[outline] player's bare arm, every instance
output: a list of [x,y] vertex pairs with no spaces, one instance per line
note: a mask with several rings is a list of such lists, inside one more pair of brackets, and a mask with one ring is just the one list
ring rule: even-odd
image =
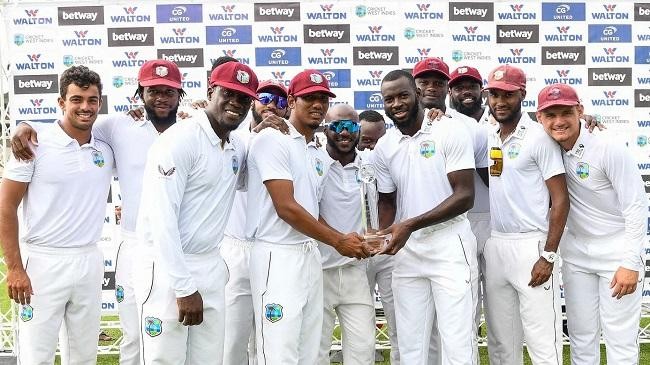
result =
[[[565,174],[560,174],[550,178],[545,181],[550,197],[551,203],[548,233],[544,251],[551,252],[557,252],[559,244],[566,222],[569,210],[569,200],[567,187],[565,178]],[[549,279],[552,273],[554,264],[549,262],[541,256],[533,267],[531,273],[531,279],[528,285],[534,287],[541,285]]]
[[185,297],[177,298],[177,303],[179,315],[178,320],[180,322],[186,326],[200,325],[203,321],[203,302],[200,293],[197,291],[192,294]]
[[38,145],[37,133],[28,123],[19,123],[15,133],[11,140],[11,147],[13,155],[17,160],[26,161],[32,160],[34,157],[34,153],[29,144]]
[[292,180],[267,180],[264,183],[272,200],[278,216],[298,231],[306,235],[333,247],[342,255],[355,258],[365,258],[371,256],[371,250],[363,241],[362,237],[356,233],[343,234],[321,223],[316,219],[299,204],[295,200]]
[[411,234],[420,229],[449,220],[467,211],[472,208],[474,200],[474,191],[473,168],[451,172],[447,174],[452,190],[452,194],[438,205],[429,211],[415,217],[393,224],[389,227],[379,232],[379,234],[392,234],[391,240],[382,253],[393,255],[397,253],[406,243]]
[[33,293],[30,279],[23,266],[20,251],[18,237],[18,207],[26,191],[28,184],[7,179],[3,179],[2,183],[0,183],[0,241],[7,268],[7,276],[6,280],[8,293],[9,298],[20,304],[29,304]]

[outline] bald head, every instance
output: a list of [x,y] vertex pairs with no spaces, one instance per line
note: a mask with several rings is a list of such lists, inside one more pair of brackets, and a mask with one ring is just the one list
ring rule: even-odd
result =
[[352,120],[358,123],[359,119],[359,116],[355,109],[351,106],[347,104],[336,104],[328,109],[325,119],[328,123],[329,121],[342,120]]

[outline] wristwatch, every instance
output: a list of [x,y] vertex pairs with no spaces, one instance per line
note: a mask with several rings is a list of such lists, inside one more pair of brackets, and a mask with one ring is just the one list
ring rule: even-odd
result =
[[554,263],[559,259],[559,255],[555,252],[543,251],[541,255],[544,259],[550,263]]

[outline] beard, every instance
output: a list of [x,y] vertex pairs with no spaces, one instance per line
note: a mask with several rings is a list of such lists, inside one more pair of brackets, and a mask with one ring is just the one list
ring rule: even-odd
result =
[[493,109],[490,106],[490,112],[497,122],[504,124],[509,124],[513,122],[519,115],[521,111],[521,103],[518,103],[511,111],[511,113],[506,117],[502,119],[498,119],[495,114]]
[[148,117],[150,121],[151,120],[154,125],[168,125],[172,124],[176,121],[176,117],[179,105],[178,105],[173,109],[171,109],[167,116],[162,118],[157,116],[154,109],[150,107],[145,104],[144,107]]
[[394,117],[393,113],[385,112],[386,115],[393,121],[394,125],[398,127],[407,128],[417,123],[417,116],[420,110],[420,103],[417,101],[408,113],[406,120],[402,121],[397,121]]
[[453,98],[450,98],[450,104],[454,109],[460,113],[468,116],[472,115],[482,108],[482,98],[477,99],[469,106],[467,106],[463,103]]
[[252,127],[253,128],[263,121],[263,119],[261,114],[258,113],[255,109],[256,108],[252,108],[251,111],[254,124]]

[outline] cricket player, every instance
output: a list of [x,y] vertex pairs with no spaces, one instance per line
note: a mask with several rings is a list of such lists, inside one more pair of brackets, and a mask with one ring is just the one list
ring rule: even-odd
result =
[[451,72],[450,76],[448,93],[449,97],[449,105],[458,112],[474,119],[481,124],[487,124],[489,121],[489,108],[483,104],[483,79],[480,73],[476,68],[469,66],[460,66]]
[[[98,120],[93,126],[93,135],[98,139],[107,143],[114,152],[123,205],[122,219],[120,223],[122,240],[117,249],[115,275],[115,292],[123,335],[120,345],[120,365],[136,365],[140,363],[140,337],[138,309],[136,304],[134,290],[133,266],[139,254],[136,230],[136,221],[139,209],[145,163],[148,150],[159,135],[176,122],[176,115],[180,101],[185,94],[181,84],[181,74],[176,64],[170,61],[159,59],[145,62],[139,70],[136,94],[144,104],[144,118],[136,120],[129,115],[118,113]],[[36,132],[32,127],[40,129],[36,124],[20,123],[11,147],[27,145],[26,141],[32,138],[36,139]],[[28,150],[25,159],[31,159],[31,151]]]
[[[489,212],[489,204],[487,194],[487,183],[488,179],[487,168],[488,164],[487,153],[487,130],[473,119],[451,108],[447,108],[446,99],[450,91],[451,78],[448,65],[439,58],[431,57],[418,62],[414,67],[413,74],[416,84],[421,91],[420,102],[424,107],[430,109],[429,115],[435,110],[439,110],[447,115],[452,121],[465,127],[471,136],[476,169],[474,176],[474,183],[475,191],[473,208],[468,212],[468,216],[472,230],[478,238],[477,231],[481,233],[481,238],[485,240],[489,232],[489,214],[484,214],[485,209]],[[472,297],[474,305],[474,314],[475,322],[473,327],[476,361],[478,361],[478,347],[477,336],[480,316],[479,281],[480,274],[477,265],[472,272]],[[428,360],[433,364],[441,364],[440,338],[437,329],[437,324],[434,320],[434,329],[432,333],[432,341]],[[478,253],[478,248],[474,246],[473,251]],[[455,79],[452,81],[457,81],[458,76],[454,75]]]
[[399,69],[388,73],[382,81],[381,90],[386,115],[393,120],[397,129],[394,133],[388,133],[378,141],[374,151],[373,160],[377,175],[379,193],[380,227],[387,227],[378,234],[392,234],[391,240],[384,252],[394,255],[393,288],[401,364],[427,364],[431,332],[435,316],[438,322],[442,341],[443,364],[472,364],[475,354],[472,332],[472,301],[471,274],[476,268],[475,239],[465,214],[472,206],[474,197],[473,176],[475,167],[471,137],[465,128],[459,128],[449,117],[437,122],[425,119],[425,111],[419,106],[420,92],[412,75]]
[[[230,216],[224,232],[224,238],[220,245],[220,252],[229,270],[229,279],[225,289],[225,334],[224,364],[231,365],[255,364],[255,351],[253,326],[254,322],[253,305],[251,291],[249,263],[252,241],[247,239],[245,230],[247,202],[247,192],[237,191]],[[247,145],[252,137],[251,130],[264,123],[272,120],[278,123],[285,123],[283,118],[288,114],[287,89],[281,84],[271,79],[260,83],[257,92],[258,99],[254,100],[250,110],[253,117],[249,128],[239,128],[235,133],[239,134],[243,142]],[[253,342],[249,346],[249,337]]]
[[489,73],[487,87],[489,111],[499,124],[499,128],[491,132],[489,137],[490,157],[494,163],[490,168],[490,210],[492,231],[484,249],[488,336],[492,338],[494,346],[488,348],[491,364],[522,364],[522,340],[513,329],[521,322],[528,351],[534,364],[562,365],[562,325],[557,258],[557,253],[569,208],[568,196],[561,153],[558,146],[544,131],[541,125],[531,120],[520,108],[526,94],[526,77],[522,69],[509,65],[501,65]]
[[584,110],[573,87],[563,84],[553,84],[542,89],[538,96],[537,118],[551,137],[561,145],[571,207],[567,221],[568,230],[562,242],[562,268],[570,343],[572,364],[600,364],[600,334],[604,336],[608,364],[639,364],[638,329],[641,312],[642,281],[645,264],[646,221],[648,205],[641,178],[634,158],[627,148],[600,134],[587,133],[581,126],[580,120]]
[[288,92],[288,104],[291,111],[288,136],[270,128],[260,133],[252,140],[248,158],[249,168],[248,191],[247,236],[255,238],[250,261],[258,362],[265,365],[316,364],[323,324],[323,283],[321,259],[315,240],[331,245],[342,255],[359,258],[367,257],[370,253],[356,232],[345,235],[318,221],[319,211],[318,206],[331,161],[326,152],[316,147],[313,141],[315,131],[323,120],[329,107],[330,97],[336,96],[330,91],[327,79],[319,71],[307,69],[299,73],[291,80]]
[[141,307],[142,355],[144,364],[221,364],[223,360],[224,332],[224,288],[229,275],[218,248],[230,213],[237,181],[245,167],[246,148],[242,141],[232,133],[245,118],[256,95],[258,84],[256,75],[248,66],[229,61],[212,70],[210,82],[214,90],[205,112],[172,126],[154,142],[149,151],[144,175],[141,204],[137,224],[138,236],[146,247],[136,286],[136,300]]
[[[359,260],[343,256],[331,246],[319,242],[318,247],[322,258],[323,276],[324,317],[318,364],[326,365],[330,363],[330,351],[335,320],[338,315],[342,335],[343,363],[363,365],[374,363],[375,333],[375,313],[373,300],[366,273],[367,260]],[[357,232],[362,233],[360,187],[360,177],[359,172],[363,162],[361,156],[355,151],[359,138],[359,115],[349,104],[339,104],[330,108],[326,115],[326,151],[334,161],[331,165],[319,207],[320,217],[336,230],[344,232]]]
[[[19,364],[42,365],[54,363],[59,329],[63,324],[66,330],[62,340],[66,343],[70,364],[95,364],[99,331],[103,274],[103,255],[96,243],[100,239],[113,167],[113,153],[108,145],[96,139],[91,131],[101,105],[102,85],[98,74],[84,66],[73,66],[64,71],[60,78],[60,96],[57,101],[63,113],[61,119],[43,127],[39,145],[32,147],[35,159],[21,163],[12,157],[6,167],[0,189],[0,240],[7,266],[7,286],[9,297],[21,305],[19,309],[17,354]],[[23,220],[19,230],[17,210],[22,201]]]
[[383,116],[379,113],[373,110],[367,110],[359,113],[360,127],[360,132],[359,141],[357,149],[360,151],[369,150],[369,151],[373,150],[377,142],[386,132],[386,125]]

